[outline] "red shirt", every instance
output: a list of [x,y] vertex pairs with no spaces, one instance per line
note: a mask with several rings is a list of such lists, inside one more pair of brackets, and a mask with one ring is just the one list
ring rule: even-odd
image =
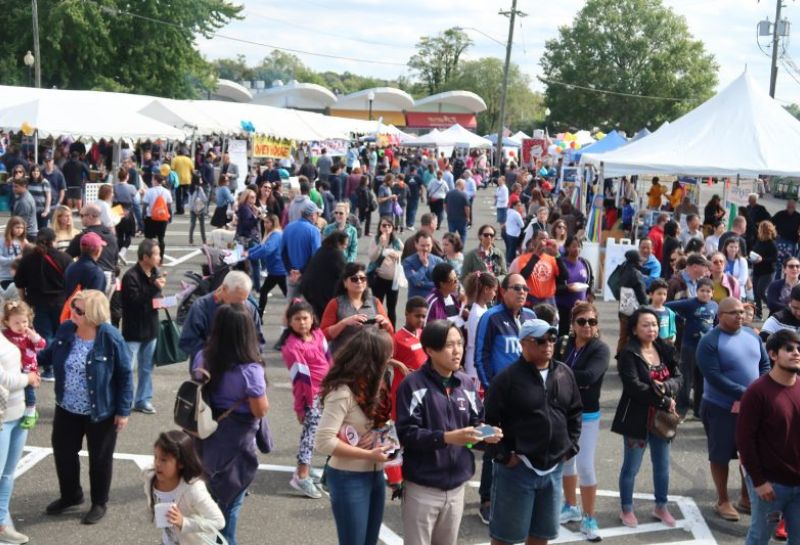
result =
[[[427,356],[423,349],[419,339],[420,330],[412,332],[404,327],[398,330],[394,337],[394,352],[393,357],[408,367],[409,371],[417,371],[427,360]],[[392,403],[392,419],[396,421],[396,401],[397,391],[401,382],[405,377],[399,372],[395,372],[391,389]]]
[[647,237],[652,241],[653,245],[653,253],[659,261],[662,261],[663,247],[664,239],[664,235],[663,226],[654,226],[649,230]]

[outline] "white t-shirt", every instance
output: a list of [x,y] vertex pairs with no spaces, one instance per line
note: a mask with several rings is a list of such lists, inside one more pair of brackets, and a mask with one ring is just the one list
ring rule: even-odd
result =
[[[153,492],[155,503],[176,503],[177,497],[177,491],[179,487],[177,487],[170,491],[160,491],[154,488],[153,487]],[[167,528],[162,528],[162,545],[179,545],[179,531],[172,526]]]
[[482,306],[475,302],[471,307],[467,324],[467,344],[465,358],[465,372],[472,377],[477,379],[477,373],[475,365],[476,336],[479,322],[481,317],[487,310],[486,306]]
[[151,208],[158,196],[163,195],[165,200],[169,206],[173,202],[171,192],[162,186],[155,186],[148,189],[145,193],[143,201],[146,205],[146,211],[145,216],[150,218],[151,212]]
[[509,192],[507,186],[503,185],[498,187],[496,191],[496,208],[507,208],[509,200]]
[[507,217],[505,225],[506,235],[514,237],[519,237],[524,226],[524,221],[521,215],[513,208],[507,211]]

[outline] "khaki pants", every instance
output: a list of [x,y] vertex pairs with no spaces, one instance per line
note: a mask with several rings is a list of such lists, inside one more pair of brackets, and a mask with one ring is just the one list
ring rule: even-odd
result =
[[464,507],[465,483],[455,489],[448,491],[422,486],[406,481],[404,487],[402,507],[403,537],[405,545],[453,545],[457,543],[458,533]]

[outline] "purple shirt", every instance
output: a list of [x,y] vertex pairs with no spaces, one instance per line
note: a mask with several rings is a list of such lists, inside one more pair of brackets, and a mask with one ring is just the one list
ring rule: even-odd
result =
[[[564,257],[561,261],[567,270],[567,278],[566,282],[568,285],[574,283],[588,283],[589,279],[588,271],[580,259],[573,263]],[[558,296],[558,305],[570,308],[572,308],[577,301],[582,301],[586,299],[586,291],[576,293],[570,292]]]
[[[264,367],[259,363],[247,363],[238,365],[226,372],[215,390],[210,393],[210,405],[215,409],[227,409],[243,399],[260,397],[266,393],[266,383]],[[199,367],[203,367],[203,353],[201,350],[196,356],[192,365],[193,370]],[[234,412],[246,414],[250,413],[250,405],[244,401]]]

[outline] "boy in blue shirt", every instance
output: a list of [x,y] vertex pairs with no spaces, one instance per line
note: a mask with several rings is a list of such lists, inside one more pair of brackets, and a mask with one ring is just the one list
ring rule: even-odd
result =
[[667,299],[668,285],[666,281],[662,279],[655,279],[647,290],[650,296],[651,304],[648,306],[657,313],[659,321],[659,338],[674,346],[677,332],[676,323],[676,313],[664,305]]
[[[697,345],[701,337],[713,328],[718,312],[718,304],[712,300],[713,284],[711,280],[705,277],[697,280],[697,297],[669,302],[664,305],[674,311],[684,322],[681,351],[680,356],[680,363],[683,382],[677,400],[677,411],[684,419],[691,404],[695,417],[699,417],[699,407],[703,391],[703,382],[696,365],[696,353]],[[689,399],[693,384],[694,388],[693,399]]]

